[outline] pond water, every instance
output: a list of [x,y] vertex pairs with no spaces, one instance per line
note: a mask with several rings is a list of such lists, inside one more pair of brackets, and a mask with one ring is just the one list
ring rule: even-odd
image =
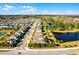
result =
[[53,32],[54,35],[56,39],[61,40],[63,40],[65,42],[71,41],[75,41],[79,40],[79,32],[69,32],[63,33]]
[[6,32],[0,32],[0,36],[3,36],[5,33]]

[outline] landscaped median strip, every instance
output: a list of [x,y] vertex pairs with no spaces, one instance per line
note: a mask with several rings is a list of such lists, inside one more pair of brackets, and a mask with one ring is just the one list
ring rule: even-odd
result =
[[[26,43],[27,43],[26,46],[28,47],[29,43],[30,43],[36,31],[37,25],[38,24],[38,20],[36,20],[36,22],[33,25],[31,29],[33,30],[30,33]],[[33,28],[33,29],[32,28]]]

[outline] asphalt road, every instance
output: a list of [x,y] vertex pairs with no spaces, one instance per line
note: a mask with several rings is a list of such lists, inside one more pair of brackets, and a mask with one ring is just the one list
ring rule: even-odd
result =
[[70,50],[66,49],[56,50],[52,50],[54,49],[50,50],[48,48],[48,52],[47,50],[43,50],[45,51],[39,49],[37,50],[24,49],[19,48],[21,49],[17,50],[19,49],[15,50],[14,50],[6,52],[0,52],[1,55],[78,55],[79,53],[79,49],[77,50]]

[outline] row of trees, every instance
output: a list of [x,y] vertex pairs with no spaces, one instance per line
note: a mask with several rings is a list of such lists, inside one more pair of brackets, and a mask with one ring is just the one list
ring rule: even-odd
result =
[[[79,23],[64,23],[63,20],[59,19],[48,18],[48,23],[51,23],[52,21],[52,25],[54,25],[52,28],[55,30],[64,30],[62,31],[67,30],[79,29]],[[70,20],[70,19],[69,18],[69,20]]]

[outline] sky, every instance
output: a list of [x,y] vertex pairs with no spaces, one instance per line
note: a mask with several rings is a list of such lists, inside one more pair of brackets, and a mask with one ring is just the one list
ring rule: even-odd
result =
[[57,15],[55,14],[61,15],[59,14],[64,15],[79,15],[79,6],[78,8],[79,4],[79,3],[0,3],[0,15],[21,15],[25,14],[23,15],[34,14],[48,14],[52,15],[50,14]]

